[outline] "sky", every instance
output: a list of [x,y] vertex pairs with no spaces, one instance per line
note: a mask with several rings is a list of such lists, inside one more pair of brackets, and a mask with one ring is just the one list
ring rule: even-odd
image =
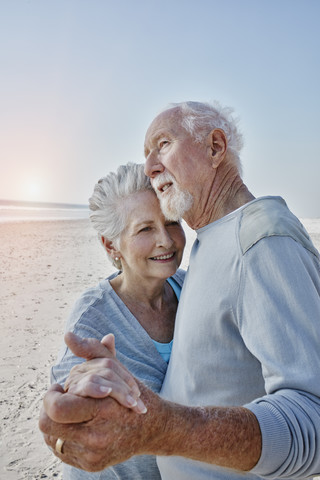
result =
[[216,100],[234,109],[246,144],[241,154],[245,182],[254,196],[281,195],[295,214],[305,218],[320,217],[320,142],[319,123],[320,101],[320,0],[32,0],[0,0],[0,199],[41,201],[86,204],[98,179],[128,161],[143,163],[144,134],[154,117],[171,102],[189,100],[209,102]]

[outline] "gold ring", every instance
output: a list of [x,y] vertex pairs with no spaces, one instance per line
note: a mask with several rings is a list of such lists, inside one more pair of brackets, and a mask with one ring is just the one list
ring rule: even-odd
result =
[[65,441],[60,438],[58,438],[55,445],[55,449],[59,454],[63,454],[63,446]]

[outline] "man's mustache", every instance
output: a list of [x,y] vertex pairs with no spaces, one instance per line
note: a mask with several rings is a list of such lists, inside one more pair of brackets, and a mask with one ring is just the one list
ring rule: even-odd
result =
[[155,178],[152,179],[151,184],[152,182],[152,187],[157,191],[160,186],[165,184],[166,183],[170,183],[175,184],[175,180],[171,174],[167,172],[163,172],[165,173],[158,174]]

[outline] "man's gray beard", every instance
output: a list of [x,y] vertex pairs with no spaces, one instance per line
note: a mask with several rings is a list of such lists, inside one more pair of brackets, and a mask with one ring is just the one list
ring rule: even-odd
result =
[[191,194],[187,191],[183,191],[179,189],[174,185],[169,188],[174,190],[163,197],[160,193],[159,197],[161,209],[164,215],[167,219],[172,221],[176,221],[180,220],[187,211],[192,207],[193,203],[193,198]]

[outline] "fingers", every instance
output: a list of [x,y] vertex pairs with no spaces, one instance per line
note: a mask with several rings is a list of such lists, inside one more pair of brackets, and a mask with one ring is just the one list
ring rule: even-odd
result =
[[112,392],[112,388],[111,383],[106,380],[102,377],[97,376],[93,375],[86,375],[81,378],[76,382],[67,384],[66,391],[71,394],[85,397],[98,398],[104,398],[108,396]]
[[102,359],[94,359],[75,366],[72,370],[72,372],[79,373],[98,373],[108,379],[109,378],[114,376],[114,375],[118,376],[120,380],[127,384],[129,388],[133,391],[133,393],[139,396],[140,392],[137,383],[135,379],[122,363],[115,359],[109,358]]
[[114,357],[116,357],[115,339],[114,335],[110,333],[102,338],[101,343],[107,347]]
[[[112,368],[129,386],[135,396],[140,396],[140,392],[134,377],[129,372],[122,364],[115,359],[111,364],[109,359],[114,357],[113,355],[104,344],[93,338],[87,338],[83,339],[71,332],[67,332],[64,337],[67,345],[75,355],[82,358],[86,358],[89,362],[81,364],[83,369],[85,365],[89,365],[89,369],[91,366],[89,360],[93,360],[105,358],[104,366],[107,368]],[[110,345],[111,350],[115,352],[114,336],[110,334],[101,339],[108,345]]]
[[[80,469],[90,471],[96,471],[101,470],[101,467],[94,465],[98,462],[94,460],[96,459],[101,461],[101,455],[93,455],[95,453],[89,443],[79,443],[79,431],[76,432],[76,438],[72,438],[69,431],[67,437],[62,437],[62,433],[58,438],[54,435],[43,433],[43,437],[47,445],[55,456],[65,463],[66,463]],[[63,443],[61,447],[57,449],[57,442]]]
[[[74,464],[73,456],[71,456],[70,446],[73,445],[73,451],[83,448],[85,452],[96,452],[105,444],[113,445],[115,438],[115,432],[114,428],[123,427],[126,431],[126,424],[131,415],[138,418],[139,416],[130,412],[119,405],[113,400],[108,398],[97,400],[80,397],[66,393],[62,393],[60,386],[55,385],[48,392],[45,397],[44,404],[40,414],[39,427],[44,434],[46,442],[63,461]],[[55,449],[57,438],[64,440],[62,457]],[[80,456],[79,461],[83,462]],[[60,409],[65,409],[62,413]],[[78,454],[74,456],[77,458]]]
[[[65,343],[76,356],[90,360],[96,358],[111,358],[115,355],[108,350],[107,346],[102,343],[98,340],[93,338],[82,338],[75,334],[71,332],[67,332],[64,337]],[[110,339],[106,342],[111,344]]]
[[[127,408],[131,408],[138,413],[146,413],[146,407],[140,399],[140,391],[136,380],[130,373],[115,357],[115,342],[113,334],[109,334],[104,337],[100,343],[97,339],[89,338],[83,339],[71,332],[65,334],[65,342],[75,355],[87,359],[87,361],[73,368],[65,384],[65,390],[75,395],[86,397],[99,398],[103,398],[109,395]],[[93,377],[87,377],[88,372],[96,376],[93,381]],[[97,380],[97,375],[105,380]]]
[[85,397],[97,398],[103,398],[109,396],[125,407],[133,409],[136,413],[143,414],[147,412],[145,405],[139,397],[134,397],[126,384],[117,378],[115,375],[113,379],[111,377],[105,378],[97,372],[97,374],[90,374],[83,376],[79,381],[70,384],[68,391],[69,393]]
[[[106,458],[102,449],[96,448],[92,449],[89,445],[82,445],[76,440],[73,441],[68,438],[67,440],[62,440],[62,437],[58,437],[63,443],[61,454],[56,448],[56,444],[58,439],[54,436],[43,433],[43,436],[46,443],[52,452],[62,461],[79,469],[90,472],[97,472],[109,466],[109,464],[116,462],[108,461],[111,455]],[[125,459],[120,458],[117,463]]]
[[96,404],[94,399],[75,396],[64,392],[61,386],[57,384],[55,384],[50,387],[45,396],[43,401],[44,407],[44,412],[52,421],[63,424],[66,423],[79,423],[89,421],[94,417],[96,410]]
[[107,380],[117,381],[130,393],[135,397],[140,397],[140,391],[136,380],[124,366],[118,361],[112,358],[99,359],[94,359],[74,366],[71,370],[68,378],[65,383],[65,390],[69,389],[71,384],[78,382],[82,377],[88,375],[88,374],[99,375]]
[[145,413],[146,409],[143,403],[140,399],[140,391],[134,379],[122,365],[114,359],[95,359],[73,367],[68,378],[65,383],[64,390],[75,395],[79,395],[84,397],[101,398],[110,396],[127,408],[131,408],[138,413]]
[[[85,448],[89,448],[89,444],[90,438],[87,438],[86,432],[88,434],[90,429],[85,428],[86,423],[73,424],[69,423],[61,424],[53,421],[46,413],[44,408],[42,408],[40,414],[39,423],[39,427],[43,434],[46,442],[48,446],[52,449],[54,453],[58,456],[59,452],[57,452],[55,448],[57,439],[60,438],[66,441],[70,442],[74,442],[84,446]],[[64,454],[66,452],[65,443],[62,450]],[[82,398],[81,400],[86,400]]]

